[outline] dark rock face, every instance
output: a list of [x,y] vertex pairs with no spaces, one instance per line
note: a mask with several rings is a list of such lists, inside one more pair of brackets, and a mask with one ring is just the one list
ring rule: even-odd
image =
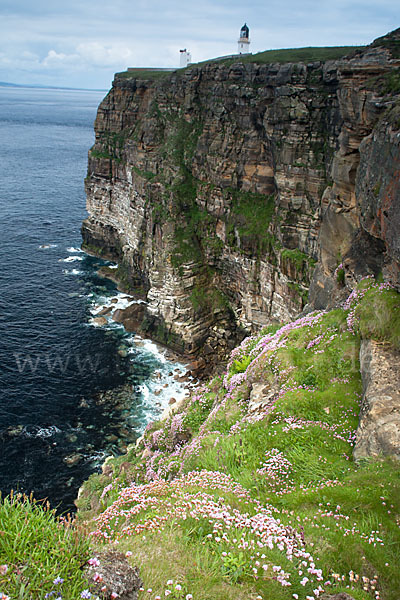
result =
[[361,225],[363,229],[376,239],[380,240],[384,243],[384,248],[382,269],[385,277],[400,286],[400,136],[400,104],[388,103],[388,108],[371,135],[364,139],[360,147],[360,165],[357,175],[356,188],[359,200]]
[[361,345],[360,354],[361,371],[363,383],[363,398],[361,407],[360,420],[356,438],[356,443],[353,453],[355,460],[375,456],[393,456],[400,460],[400,353],[371,340],[363,340]]
[[[400,160],[399,75],[400,61],[395,52],[400,36],[399,29],[377,43],[342,60],[304,64],[209,63],[152,80],[135,79],[133,72],[116,76],[113,87],[100,106],[95,124],[96,142],[90,153],[86,184],[88,217],[83,226],[84,246],[91,251],[119,260],[133,288],[142,288],[148,302],[143,319],[145,332],[176,349],[195,354],[205,348],[208,356],[223,356],[242,336],[273,321],[290,319],[300,312],[307,301],[315,308],[333,307],[362,276],[380,272],[400,286],[399,185]],[[334,273],[342,262],[346,281],[339,287]]]

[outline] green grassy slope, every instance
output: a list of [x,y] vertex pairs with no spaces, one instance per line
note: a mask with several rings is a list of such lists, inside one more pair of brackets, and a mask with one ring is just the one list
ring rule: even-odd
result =
[[[278,329],[274,328],[247,339],[232,354],[225,375],[200,388],[169,420],[149,425],[140,446],[110,463],[114,477],[92,476],[80,500],[80,518],[89,520],[94,545],[117,544],[119,548],[132,553],[131,560],[140,567],[149,599],[160,597],[209,599],[250,598],[267,600],[316,598],[324,591],[350,591],[354,598],[398,600],[400,577],[397,567],[399,554],[400,464],[384,458],[355,464],[351,458],[358,418],[361,384],[358,361],[359,332],[399,345],[392,323],[399,323],[399,293],[369,279],[364,281],[349,300],[346,308],[314,313]],[[368,313],[372,305],[375,318]]]
[[[325,593],[349,592],[355,600],[398,600],[400,541],[400,463],[383,457],[354,464],[352,454],[361,396],[361,383],[358,360],[360,334],[400,347],[400,295],[388,286],[366,278],[354,291],[343,308],[313,313],[286,325],[271,327],[245,340],[233,351],[224,374],[197,389],[167,420],[150,424],[137,447],[107,463],[108,474],[93,475],[85,485],[79,499],[78,524],[74,530],[85,557],[111,545],[126,554],[133,565],[138,565],[144,585],[139,597],[154,600],[169,597],[176,600],[313,600]],[[0,536],[0,590],[14,598],[44,598],[33,583],[43,571],[43,555],[24,553],[24,540],[29,541],[39,521],[27,511],[19,542],[12,551],[13,538]],[[62,550],[46,554],[47,590],[57,572],[70,579],[76,566],[74,553]],[[72,580],[77,587],[65,590],[61,598],[76,599],[82,580]],[[10,528],[19,517],[6,501],[0,511],[7,512]],[[82,537],[89,531],[90,553]]]

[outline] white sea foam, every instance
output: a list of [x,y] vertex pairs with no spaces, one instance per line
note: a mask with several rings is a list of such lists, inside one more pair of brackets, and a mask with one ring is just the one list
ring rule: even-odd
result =
[[69,247],[65,250],[70,253],[84,253],[84,251],[82,249],[73,247]]
[[80,275],[84,272],[77,269],[67,270],[69,269],[63,269],[63,273],[67,275]]
[[84,454],[85,461],[86,460],[99,466],[103,464],[105,460],[108,455],[105,451],[96,451],[92,453],[91,453]]
[[37,247],[40,249],[48,249],[57,247],[57,244],[44,244]]
[[131,305],[145,302],[142,300],[137,300],[130,296],[124,293],[120,292],[112,296],[97,296],[89,309],[92,315],[96,315],[104,309],[107,308],[111,308],[110,312],[106,316],[111,318],[115,311],[119,309],[124,309]]
[[157,358],[161,363],[166,364],[167,362],[165,355],[155,343],[148,339],[144,339],[143,342],[143,347],[144,349],[152,354],[157,356]]
[[79,256],[70,256],[64,259],[59,259],[59,262],[68,262],[82,261],[83,259],[83,257]]
[[57,426],[53,425],[52,426],[46,427],[35,426],[29,430],[24,430],[25,435],[28,437],[38,437],[43,439],[51,437],[57,433],[61,431]]
[[149,385],[143,384],[140,386],[140,390],[143,395],[143,397],[145,402],[149,402],[148,401],[150,397],[150,390],[148,386]]

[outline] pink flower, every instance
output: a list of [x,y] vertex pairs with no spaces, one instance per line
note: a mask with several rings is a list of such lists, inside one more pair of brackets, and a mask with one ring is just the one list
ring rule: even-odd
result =
[[100,562],[97,557],[95,557],[88,560],[88,564],[92,566],[97,567],[100,565]]

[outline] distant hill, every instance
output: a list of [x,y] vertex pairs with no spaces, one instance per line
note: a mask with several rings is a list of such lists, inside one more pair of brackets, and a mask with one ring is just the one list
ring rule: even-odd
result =
[[0,81],[0,87],[24,88],[48,89],[74,90],[96,91],[107,92],[107,89],[97,89],[79,88],[69,87],[57,86],[53,86],[38,84],[20,84],[5,82]]

